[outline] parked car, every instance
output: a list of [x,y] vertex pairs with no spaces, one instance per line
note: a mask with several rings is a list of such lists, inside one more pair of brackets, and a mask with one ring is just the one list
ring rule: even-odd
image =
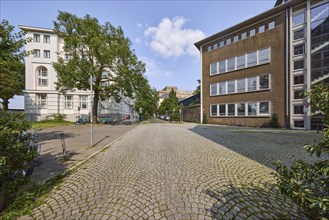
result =
[[74,123],[79,124],[83,124],[90,123],[89,116],[87,115],[79,115],[81,116],[76,116],[76,122]]
[[163,121],[165,117],[166,116],[162,115],[161,114],[160,119],[163,119]]
[[170,120],[170,116],[168,115],[166,115],[164,119],[168,121]]
[[110,116],[104,115],[100,116],[99,117],[99,122],[102,124],[110,124],[111,123],[111,119]]

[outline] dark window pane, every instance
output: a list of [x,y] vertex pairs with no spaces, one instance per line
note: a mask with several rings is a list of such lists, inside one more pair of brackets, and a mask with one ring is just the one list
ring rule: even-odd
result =
[[238,103],[237,106],[238,115],[245,115],[245,104],[243,103]]
[[304,121],[300,120],[295,120],[294,123],[294,127],[300,128],[304,128]]
[[298,55],[306,53],[305,52],[305,44],[300,44],[302,45],[298,45],[294,46],[294,55]]
[[294,32],[294,40],[296,40],[304,38],[305,34],[305,33],[304,29],[300,29],[302,30],[298,30]]
[[235,115],[235,104],[228,104],[228,115]]
[[304,84],[304,75],[296,75],[298,76],[294,76],[294,85],[300,84]]
[[268,89],[269,87],[269,75],[263,75],[259,77],[259,89]]
[[304,109],[303,105],[295,105],[294,108],[294,114],[304,114]]
[[269,102],[260,102],[259,105],[259,113],[262,114],[269,114]]
[[300,99],[304,98],[303,94],[303,90],[297,90],[295,91],[294,92],[294,99]]
[[257,103],[248,103],[248,115],[251,116],[257,115]]
[[211,105],[211,115],[213,116],[217,116],[217,107],[219,106],[215,105]]
[[226,115],[226,105],[219,105],[219,114],[222,115]]
[[294,61],[294,70],[303,69],[304,67],[304,60],[297,60],[299,61]]

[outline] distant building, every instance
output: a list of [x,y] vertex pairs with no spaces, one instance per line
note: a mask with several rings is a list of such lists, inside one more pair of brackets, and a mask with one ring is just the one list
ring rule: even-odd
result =
[[[52,64],[60,57],[66,60],[70,59],[69,55],[63,52],[64,41],[51,29],[26,26],[19,26],[22,30],[26,31],[26,38],[30,38],[33,40],[25,46],[26,51],[32,51],[34,52],[25,58],[26,76],[25,89],[24,93],[25,111],[26,119],[30,121],[38,121],[46,118],[46,116],[53,114],[66,114],[69,121],[74,121],[78,115],[89,115],[91,111],[90,91],[80,90],[68,91],[64,94],[56,90],[57,74]],[[112,98],[106,100],[100,101],[98,110],[99,110],[98,114],[105,114],[110,115],[112,119],[122,120],[132,113],[130,106],[134,104],[134,100],[124,97],[122,102],[118,103]],[[107,83],[111,82],[103,82]]]
[[298,129],[314,129],[318,122],[318,116],[312,115],[309,99],[302,96],[302,92],[310,90],[311,86],[322,83],[329,83],[329,0],[278,0],[274,8],[206,38],[194,44],[200,50],[201,58],[201,121],[204,114],[209,123],[231,125],[254,126],[268,126],[271,117],[275,112],[278,116],[279,124],[283,127]]
[[184,99],[179,102],[183,107],[181,115],[181,120],[187,122],[191,122],[200,123],[200,94],[196,94],[194,95]]
[[187,90],[178,90],[178,88],[174,86],[167,86],[163,89],[158,91],[159,100],[158,102],[158,106],[160,106],[163,100],[169,97],[169,94],[173,89],[176,93],[177,98],[178,96],[179,101],[186,98],[191,96],[193,95],[193,91]]

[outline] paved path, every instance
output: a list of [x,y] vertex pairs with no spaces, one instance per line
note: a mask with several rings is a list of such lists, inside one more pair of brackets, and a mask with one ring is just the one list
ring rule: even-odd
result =
[[271,160],[280,159],[286,162],[299,158],[308,158],[298,141],[310,140],[311,137],[321,137],[314,134],[309,135],[299,132],[263,130],[213,126],[204,126],[193,124],[149,124],[140,126],[131,131],[123,138],[108,149],[100,153],[85,164],[75,173],[66,178],[64,182],[51,193],[44,204],[36,208],[33,212],[33,219],[270,219],[305,218],[291,201],[282,197],[275,185]]

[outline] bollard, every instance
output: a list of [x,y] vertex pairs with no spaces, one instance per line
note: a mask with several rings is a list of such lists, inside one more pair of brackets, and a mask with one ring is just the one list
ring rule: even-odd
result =
[[61,141],[62,150],[64,159],[68,158],[67,157],[67,154],[65,142],[65,138],[64,133],[60,133]]

